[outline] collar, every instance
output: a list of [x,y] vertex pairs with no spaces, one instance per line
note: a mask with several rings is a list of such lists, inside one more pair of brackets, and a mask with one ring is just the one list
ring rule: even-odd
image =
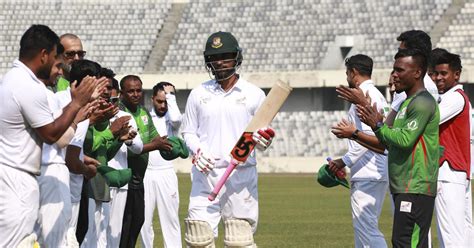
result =
[[371,84],[373,87],[374,83],[371,79],[368,80],[366,80],[362,82],[359,86],[359,88],[361,88],[362,90],[366,90]]
[[225,93],[229,93],[233,91],[234,89],[237,90],[241,91],[243,83],[241,82],[242,78],[240,76],[237,81],[229,91],[227,92],[224,91],[221,86],[218,82],[218,81],[214,79],[212,83],[213,83],[213,88],[215,91],[219,91]]
[[446,92],[441,95],[443,95],[447,93],[453,92],[459,89],[463,90],[463,86],[462,85],[458,83],[458,84],[454,86]]
[[152,106],[149,112],[150,112],[151,117],[155,117],[159,119],[159,118],[163,118],[165,117],[167,113],[165,113],[165,115],[160,117],[160,115],[159,117],[155,111],[154,107]]
[[18,59],[15,59],[13,63],[13,67],[15,68],[19,68],[27,72],[34,81],[42,85],[44,85],[44,83],[40,80],[37,77],[31,70],[29,67],[28,67]]

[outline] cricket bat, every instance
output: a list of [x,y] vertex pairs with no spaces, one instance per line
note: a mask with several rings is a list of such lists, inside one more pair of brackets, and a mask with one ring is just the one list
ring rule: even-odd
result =
[[245,162],[253,150],[255,146],[252,136],[253,132],[261,128],[267,127],[272,121],[289,95],[292,89],[289,85],[281,81],[274,84],[269,93],[260,107],[233,148],[231,152],[232,159],[231,162],[224,173],[222,177],[215,186],[214,189],[208,197],[210,201],[214,200],[232,172],[236,168],[239,163]]

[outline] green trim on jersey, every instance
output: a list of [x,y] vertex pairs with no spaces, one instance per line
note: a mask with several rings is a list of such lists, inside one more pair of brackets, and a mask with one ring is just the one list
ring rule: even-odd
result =
[[60,77],[57,82],[56,87],[56,92],[64,91],[65,90],[69,87],[70,87],[70,82],[63,77]]
[[432,96],[425,90],[424,90],[407,99],[403,102],[391,128],[385,125],[374,132],[381,142],[387,146],[388,150],[388,163],[391,193],[408,193],[423,194],[435,197],[437,188],[438,162],[440,156],[439,135],[439,123],[440,117],[438,105]]
[[[118,107],[122,110],[132,115],[137,125],[140,136],[143,144],[147,144],[151,142],[155,137],[159,135],[153,123],[152,118],[149,111],[142,106],[138,106],[135,112],[130,111],[121,101]],[[129,184],[129,187],[137,189],[138,188],[143,188],[143,180],[148,163],[149,153],[145,153],[138,155],[133,153],[129,151],[127,157],[128,165],[132,170],[132,179]]]
[[415,223],[411,238],[411,247],[413,248],[417,248],[420,238],[420,232],[421,230],[419,226]]

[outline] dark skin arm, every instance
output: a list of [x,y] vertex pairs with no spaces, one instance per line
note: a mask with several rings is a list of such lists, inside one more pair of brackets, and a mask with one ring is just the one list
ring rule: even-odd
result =
[[66,150],[66,154],[65,158],[66,162],[66,165],[71,172],[84,175],[85,177],[89,179],[95,176],[96,172],[97,172],[96,167],[101,164],[100,163],[100,162],[92,158],[85,156],[84,158],[84,162],[79,159],[81,148],[76,146],[70,145],[69,145]]
[[71,86],[72,102],[66,106],[63,110],[63,114],[59,118],[55,119],[52,123],[46,125],[35,129],[36,132],[44,142],[48,144],[52,144],[56,142],[64,133],[74,120],[76,116],[80,109],[88,103],[97,85],[97,80],[92,77],[87,77],[82,80],[81,86],[77,87],[75,81]]
[[[331,132],[337,137],[341,139],[344,138],[351,138],[353,133],[357,130],[353,123],[350,122],[344,119],[336,125],[332,127]],[[373,144],[377,143],[378,140],[376,136],[370,135],[363,132],[359,131],[357,135],[358,138],[355,141],[368,149],[378,153],[383,154],[385,150],[380,147],[373,146],[368,144]]]
[[[360,120],[369,126],[374,130],[377,126],[377,122],[382,122],[383,118],[382,114],[377,111],[377,107],[375,103],[373,106],[367,105],[368,106],[357,105],[357,115],[359,116]],[[383,150],[387,149],[386,148],[386,146],[379,141],[375,136],[368,137],[364,136],[360,136],[359,140],[367,144],[372,147]]]
[[150,143],[144,144],[142,152],[142,154],[155,150],[171,151],[172,145],[168,142],[167,137],[167,136],[160,137],[158,134]]

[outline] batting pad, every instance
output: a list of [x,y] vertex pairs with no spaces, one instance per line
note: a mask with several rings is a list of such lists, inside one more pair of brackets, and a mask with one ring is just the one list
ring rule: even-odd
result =
[[185,219],[186,232],[185,233],[185,241],[188,247],[193,248],[197,247],[201,248],[215,248],[214,239],[214,235],[211,227],[209,223],[205,221]]
[[249,222],[245,220],[239,219],[228,219],[224,221],[225,232],[224,241],[225,247],[229,248],[256,247],[254,243],[253,234],[251,226]]

